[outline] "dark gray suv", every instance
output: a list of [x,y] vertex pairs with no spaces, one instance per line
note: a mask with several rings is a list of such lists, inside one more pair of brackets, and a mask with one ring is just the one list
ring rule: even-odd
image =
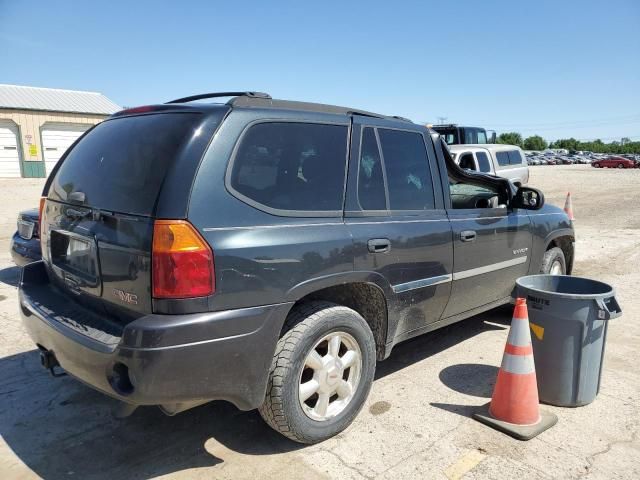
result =
[[[87,384],[125,403],[124,413],[142,405],[157,405],[170,415],[215,399],[227,400],[243,410],[259,408],[268,425],[295,441],[313,444],[346,429],[362,407],[371,388],[376,362],[388,358],[394,344],[509,302],[516,277],[542,271],[569,274],[573,259],[574,232],[570,221],[561,209],[544,204],[542,192],[528,187],[515,188],[508,180],[459,169],[436,134],[407,120],[347,108],[272,99],[252,91],[191,96],[161,105],[140,107],[119,112],[83,135],[66,153],[50,175],[44,190],[40,216],[43,260],[25,266],[20,286],[20,307],[25,326],[39,348],[43,365],[54,373],[60,368]],[[226,105],[194,101],[232,95]]]

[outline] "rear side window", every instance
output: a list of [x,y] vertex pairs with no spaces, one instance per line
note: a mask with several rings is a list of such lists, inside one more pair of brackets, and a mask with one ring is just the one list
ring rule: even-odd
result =
[[515,165],[522,164],[522,158],[520,152],[516,150],[508,151],[508,152],[510,163],[510,164]]
[[363,133],[358,178],[358,196],[361,208],[364,210],[387,210],[386,195],[384,182],[383,171],[380,155],[376,138],[373,128],[365,128]]
[[482,152],[476,152],[476,158],[478,163],[479,169],[481,172],[490,173],[491,171],[491,167],[489,159],[486,153]]
[[388,187],[390,210],[422,210],[435,208],[434,195],[430,169],[424,140],[421,134],[412,132],[384,129],[378,129],[385,168]]
[[233,190],[250,201],[273,209],[293,211],[341,211],[343,207],[343,195],[346,163],[348,130],[346,126],[304,123],[282,122],[262,123],[251,126],[242,138],[234,160],[231,174],[230,185]]
[[200,114],[181,114],[162,114],[127,117],[105,121],[95,127],[70,151],[60,167],[49,189],[50,198],[66,201],[69,193],[83,192],[86,205],[107,210],[143,215],[152,214],[165,175],[186,141],[190,138],[201,118]]
[[510,160],[509,153],[506,151],[501,151],[496,153],[496,157],[497,161],[500,166],[506,166],[510,165]]

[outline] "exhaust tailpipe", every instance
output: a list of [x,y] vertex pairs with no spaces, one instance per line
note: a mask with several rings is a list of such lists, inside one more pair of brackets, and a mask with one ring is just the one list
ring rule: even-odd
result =
[[45,349],[40,349],[40,362],[42,366],[50,372],[52,376],[57,377],[67,375],[64,372],[60,373],[55,373],[55,367],[61,367],[53,352]]

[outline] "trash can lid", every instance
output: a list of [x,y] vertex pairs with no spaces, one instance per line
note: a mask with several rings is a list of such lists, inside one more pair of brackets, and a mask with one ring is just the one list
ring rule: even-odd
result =
[[603,282],[586,278],[580,277],[561,275],[541,275],[522,276],[515,281],[517,285],[525,289],[540,293],[548,294],[565,298],[582,299],[607,297],[613,295],[614,291],[613,287]]

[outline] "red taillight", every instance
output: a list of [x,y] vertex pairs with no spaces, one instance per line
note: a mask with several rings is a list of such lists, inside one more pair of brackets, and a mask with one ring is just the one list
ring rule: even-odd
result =
[[206,296],[215,292],[215,277],[213,252],[209,246],[189,222],[177,220],[156,220],[154,224],[152,255],[152,289],[154,298],[185,298]]

